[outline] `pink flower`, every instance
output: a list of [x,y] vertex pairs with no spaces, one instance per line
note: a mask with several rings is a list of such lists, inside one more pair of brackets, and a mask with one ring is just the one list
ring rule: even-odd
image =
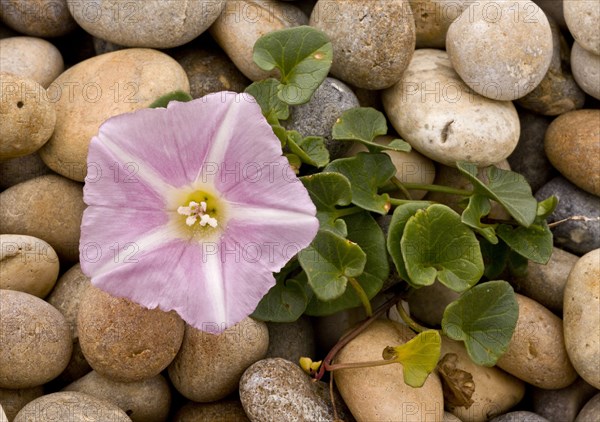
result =
[[185,103],[171,102],[166,109],[146,109],[113,117],[105,122],[90,143],[84,199],[88,207],[84,213],[81,230],[80,253],[82,270],[91,278],[94,285],[117,297],[125,297],[146,307],[174,310],[189,324],[204,331],[217,333],[239,322],[253,312],[260,300],[275,283],[272,272],[277,272],[300,250],[308,246],[318,230],[315,208],[306,190],[293,173],[277,139],[253,98],[246,95],[222,92]]

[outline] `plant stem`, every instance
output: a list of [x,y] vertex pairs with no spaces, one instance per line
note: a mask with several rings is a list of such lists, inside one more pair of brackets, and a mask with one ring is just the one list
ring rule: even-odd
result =
[[349,281],[351,285],[354,289],[365,309],[367,316],[370,317],[373,315],[371,304],[368,297],[366,293],[362,287],[356,279],[352,277],[349,277]]
[[333,371],[343,369],[363,368],[370,367],[381,366],[390,364],[398,362],[394,359],[390,359],[386,360],[382,360],[361,362],[354,362],[335,364],[327,364],[325,368],[329,371]]
[[394,176],[391,180],[391,181],[405,196],[407,200],[411,200],[413,199],[411,195],[404,185],[398,178]]
[[439,185],[428,184],[410,183],[402,183],[406,189],[415,190],[424,190],[433,192],[437,192],[450,194],[464,196],[470,196],[474,193],[468,190],[453,188],[445,186]]
[[365,210],[357,206],[352,206],[354,207],[345,208],[336,210],[334,214],[335,218],[339,218],[345,216],[356,214],[361,212]]
[[435,203],[431,201],[417,200],[405,200],[393,198],[390,198],[390,203],[394,206],[398,206],[406,204],[418,204],[420,203],[426,205],[430,205]]
[[417,332],[420,333],[424,331],[430,330],[430,328],[425,327],[419,324],[412,319],[407,313],[401,303],[397,307],[399,314],[401,318],[412,330]]

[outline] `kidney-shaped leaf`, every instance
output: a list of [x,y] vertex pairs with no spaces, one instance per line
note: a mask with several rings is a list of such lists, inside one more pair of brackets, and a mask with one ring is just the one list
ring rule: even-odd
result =
[[404,382],[411,387],[418,388],[422,387],[428,376],[435,368],[439,360],[441,349],[441,337],[437,330],[428,330],[422,332],[406,343],[402,345],[394,347],[388,347],[384,350],[383,357],[395,360],[403,365],[403,374]]

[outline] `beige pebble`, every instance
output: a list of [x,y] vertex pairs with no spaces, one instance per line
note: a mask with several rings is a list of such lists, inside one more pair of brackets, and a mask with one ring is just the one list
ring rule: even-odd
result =
[[189,402],[180,409],[174,417],[173,422],[193,422],[208,421],[231,422],[250,422],[239,400],[237,399],[225,399],[220,401],[208,403],[203,403]]
[[445,0],[410,0],[410,4],[414,17],[416,29],[416,48],[430,48],[445,49],[447,31],[450,25],[455,19],[459,17],[463,10],[469,5],[469,1],[465,0],[455,0],[451,1]]
[[582,47],[593,54],[600,55],[600,31],[597,30],[600,25],[600,10],[597,0],[563,0],[563,7],[565,20],[568,28],[577,43]]
[[[44,394],[43,386],[34,387],[25,389],[8,389],[0,388],[0,403],[6,415],[8,422],[11,422],[22,408],[28,403],[41,396]],[[6,422],[2,418],[0,412],[0,422]]]
[[77,26],[71,15],[67,4],[67,0],[3,0],[0,7],[3,17],[3,21],[9,26],[17,31],[31,36],[48,37],[57,37],[67,34],[76,28]]
[[12,37],[0,39],[0,69],[4,72],[10,73],[20,77],[34,80],[43,87],[46,88],[63,72],[64,68],[63,58],[59,50],[51,43],[43,39],[32,37]]
[[574,42],[571,54],[571,67],[575,80],[582,90],[596,99],[600,99],[600,55],[592,53],[584,49],[576,42]]

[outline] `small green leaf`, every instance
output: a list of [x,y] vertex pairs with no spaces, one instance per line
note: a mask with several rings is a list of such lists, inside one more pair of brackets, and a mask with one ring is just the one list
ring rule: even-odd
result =
[[528,259],[513,250],[509,250],[508,258],[507,260],[509,269],[512,275],[519,277],[524,277],[527,273],[528,267],[528,263],[529,263]]
[[178,91],[173,91],[166,94],[160,97],[153,102],[148,108],[166,108],[169,102],[173,101],[186,102],[190,101],[193,99],[190,94],[183,91],[177,90]]
[[517,323],[519,308],[512,287],[506,281],[491,281],[476,286],[464,293],[458,300],[453,302],[446,307],[442,322],[443,332],[452,339],[464,341],[468,354],[476,364],[484,366],[494,366],[498,360],[507,349]]
[[297,105],[305,103],[310,99],[313,93],[321,84],[329,72],[333,56],[333,48],[325,33],[309,26],[300,26],[271,32],[261,37],[254,45],[253,59],[260,68],[266,71],[270,71],[276,68],[281,72],[281,83],[278,87],[278,96],[280,100],[290,105]]
[[332,162],[325,168],[324,172],[334,172],[343,174],[350,182],[352,190],[352,203],[364,209],[384,215],[387,214],[391,206],[389,194],[378,195],[377,190],[391,179],[396,173],[396,169],[391,160],[387,154],[375,154],[362,152],[353,157],[349,158],[338,159]]
[[537,202],[533,196],[529,185],[523,176],[515,172],[499,169],[493,166],[488,167],[486,174],[489,181],[487,185],[477,178],[477,167],[473,164],[469,163],[459,162],[457,165],[458,170],[470,180],[474,187],[475,193],[482,195],[494,200],[502,205],[509,213],[514,218],[522,225],[527,227],[533,223],[536,216],[537,208]]
[[553,236],[545,220],[540,223],[533,224],[528,227],[519,226],[514,228],[506,224],[502,224],[498,227],[497,234],[509,247],[522,256],[530,260],[540,264],[546,264],[549,260],[553,251]]
[[410,152],[412,149],[411,145],[405,141],[397,138],[397,139],[392,140],[388,145],[387,143],[386,149],[390,149],[395,151],[404,152]]
[[307,275],[309,283],[318,298],[324,301],[335,299],[341,296],[346,289],[348,278],[357,277],[362,274],[366,261],[366,255],[358,245],[332,232],[320,229],[315,238],[310,245],[299,253],[298,258],[301,265]]
[[468,226],[475,230],[488,240],[491,244],[497,244],[498,240],[495,234],[495,225],[490,225],[481,223],[481,218],[489,214],[491,207],[490,201],[486,196],[475,194],[470,196],[468,205],[463,212],[461,217],[461,221]]
[[502,274],[507,265],[510,248],[502,241],[498,241],[498,244],[493,244],[482,238],[480,245],[485,267],[484,276],[489,279],[495,279]]
[[315,205],[317,209],[317,217],[320,223],[320,229],[333,231],[343,237],[346,237],[347,233],[346,223],[337,217],[336,212],[336,206],[345,206],[351,203],[352,194],[350,183],[346,177],[338,173],[319,173],[300,178],[306,188],[312,201]]
[[410,217],[404,229],[404,234],[401,240],[401,249],[409,279],[409,283],[415,287],[427,286],[433,284],[436,279],[454,291],[461,292],[475,285],[483,275],[484,267],[478,240],[470,229],[461,223],[460,216],[446,205],[434,204],[423,210],[418,210],[414,216]]
[[300,159],[297,155],[293,154],[289,153],[291,154],[284,154],[293,170],[295,174],[298,174],[302,163]]
[[329,153],[326,147],[325,148],[324,138],[319,136],[311,136],[303,138],[299,132],[295,131],[288,131],[287,134],[288,138],[287,145],[291,152],[295,154],[305,163],[319,168],[323,167],[329,163]]
[[308,299],[305,293],[305,289],[299,281],[293,279],[289,279],[285,281],[278,281],[261,300],[256,309],[251,316],[262,321],[283,322],[292,322],[297,320],[304,312],[308,303]]
[[553,213],[557,206],[559,201],[556,196],[551,196],[546,199],[538,203],[537,208],[537,218],[543,220],[550,216]]
[[262,113],[266,117],[268,121],[273,119],[282,120],[288,119],[289,115],[289,105],[278,98],[278,88],[280,84],[278,80],[271,78],[261,81],[255,82],[248,86],[245,91],[254,97],[261,108]]

